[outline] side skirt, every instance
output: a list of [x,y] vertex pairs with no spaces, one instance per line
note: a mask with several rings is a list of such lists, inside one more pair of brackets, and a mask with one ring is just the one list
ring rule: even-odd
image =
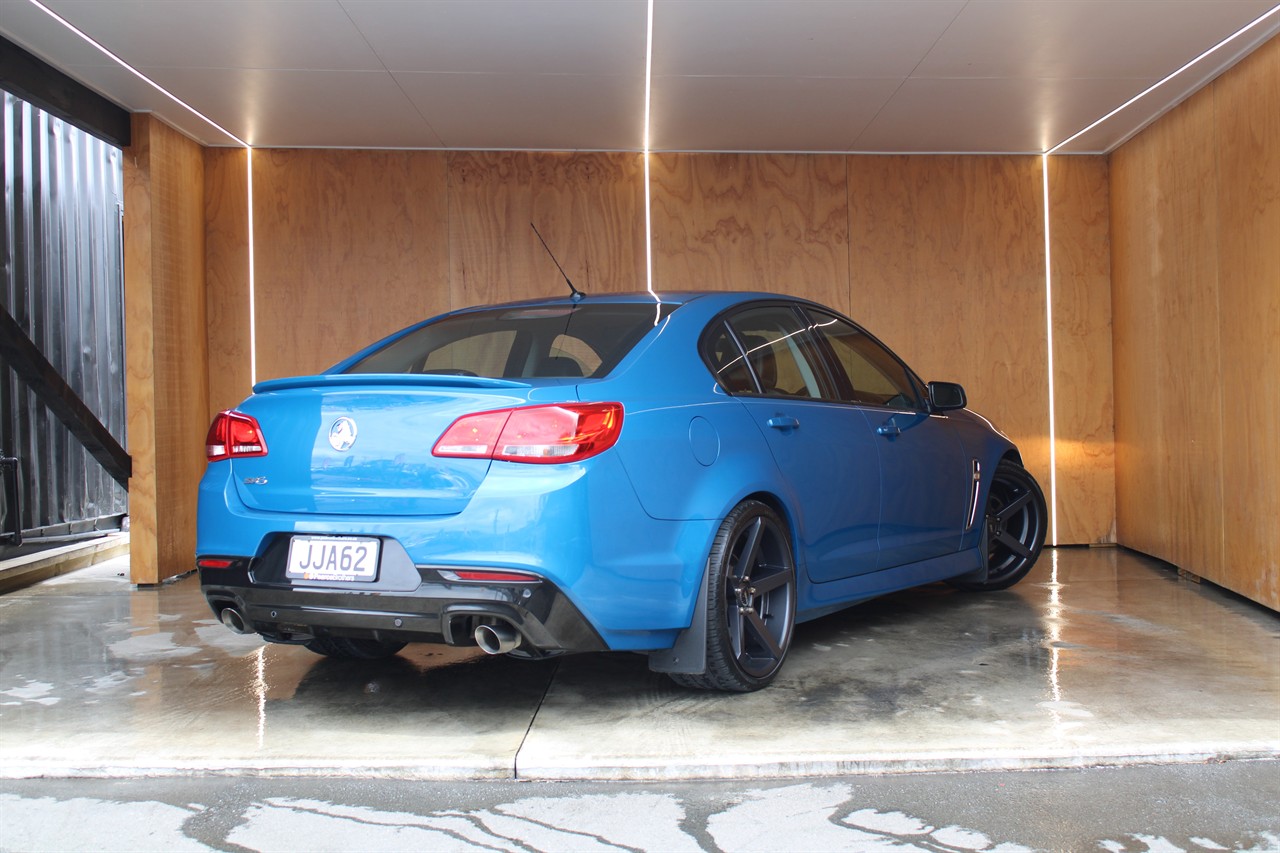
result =
[[976,547],[941,557],[821,584],[805,584],[801,586],[798,605],[797,622],[809,621],[838,611],[862,601],[910,588],[985,570],[984,548]]

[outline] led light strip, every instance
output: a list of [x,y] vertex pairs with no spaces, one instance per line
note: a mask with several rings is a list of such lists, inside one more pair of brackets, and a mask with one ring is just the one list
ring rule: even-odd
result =
[[250,384],[251,389],[257,383],[256,334],[256,297],[255,276],[254,201],[252,147],[246,145],[247,201],[248,254],[248,281]]
[[[1162,79],[1092,123],[1042,153],[1042,173],[1044,204],[1047,354],[1049,411],[1051,538],[1052,544],[1057,545],[1057,488],[1053,345],[1052,278],[1048,157],[1113,117],[1191,67],[1280,12],[1279,4],[1266,13],[1222,40]],[[250,363],[251,384],[256,384],[256,329],[254,252],[252,146],[135,68],[109,49],[38,0],[28,0],[37,8],[142,81],[245,148],[246,156],[248,207],[248,259]],[[653,286],[651,186],[650,161],[650,128],[652,73],[654,0],[647,0],[643,148],[646,266],[646,290],[656,296]]]
[[649,293],[656,296],[653,286],[652,235],[650,163],[650,117],[653,45],[653,22],[654,0],[648,0],[647,8],[645,85],[643,135],[643,160],[645,204],[646,288]]
[[1049,455],[1050,478],[1049,483],[1050,533],[1050,546],[1058,545],[1056,442],[1056,423],[1054,349],[1053,296],[1052,279],[1050,212],[1049,153],[1045,151],[1042,155],[1042,166],[1045,273],[1045,309],[1047,344],[1048,405]]
[[1127,101],[1064,140],[1042,152],[1043,213],[1044,231],[1046,322],[1047,350],[1050,489],[1049,501],[1050,511],[1050,545],[1058,545],[1055,376],[1054,357],[1054,340],[1050,202],[1049,187],[1049,156],[1104,123],[1204,59],[1221,49],[1280,12],[1280,3],[1272,9],[1233,33]]
[[58,22],[136,77],[208,124],[246,148],[250,147],[248,143],[238,137],[160,85],[132,66],[116,54],[38,0],[28,0],[31,4]]
[[250,385],[256,384],[256,332],[254,254],[252,146],[135,68],[115,53],[38,0],[28,0],[31,4],[143,82],[245,148],[246,154],[248,205],[248,253],[249,317]]
[[1175,78],[1180,74],[1274,16],[1280,13],[1280,3],[1253,21],[1220,41],[1168,75],[1076,133],[1044,152],[1046,154],[1053,154],[1076,139],[1104,123],[1144,97]]

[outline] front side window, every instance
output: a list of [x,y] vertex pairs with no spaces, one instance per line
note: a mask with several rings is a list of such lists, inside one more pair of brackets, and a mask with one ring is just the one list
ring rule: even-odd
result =
[[835,359],[838,370],[837,380],[840,398],[848,402],[879,407],[919,409],[923,408],[917,388],[905,367],[885,348],[856,326],[838,317],[811,311],[814,331],[827,343]]
[[[538,306],[471,311],[446,317],[415,330],[345,367],[345,373],[451,374],[514,379],[537,378],[599,378],[608,374],[655,325],[654,304],[612,303]],[[657,319],[667,316],[676,306],[663,304]]]

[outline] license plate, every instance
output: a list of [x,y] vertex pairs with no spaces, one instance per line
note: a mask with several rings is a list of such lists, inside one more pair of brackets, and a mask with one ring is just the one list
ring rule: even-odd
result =
[[360,581],[371,582],[376,579],[380,541],[375,538],[322,536],[323,537],[293,536],[290,543],[287,566],[287,578],[320,581]]

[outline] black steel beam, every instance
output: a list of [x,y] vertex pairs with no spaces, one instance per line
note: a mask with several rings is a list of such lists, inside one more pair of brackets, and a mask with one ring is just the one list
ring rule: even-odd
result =
[[0,459],[0,479],[3,479],[3,491],[5,502],[6,521],[3,535],[0,535],[0,540],[14,547],[21,546],[23,538],[21,503],[21,491],[19,487],[20,466],[18,458],[4,457]]
[[130,113],[116,104],[8,40],[0,36],[0,88],[105,141],[120,148],[128,148],[131,140]]
[[61,376],[4,306],[0,305],[0,356],[37,397],[82,444],[112,478],[127,490],[131,473],[131,457]]

